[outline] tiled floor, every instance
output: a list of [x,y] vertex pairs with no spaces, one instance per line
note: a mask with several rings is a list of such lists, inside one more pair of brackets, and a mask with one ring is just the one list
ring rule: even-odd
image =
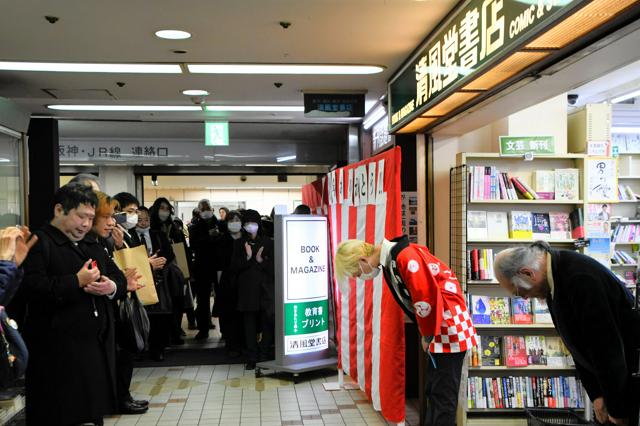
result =
[[[337,381],[337,376],[310,373],[300,378],[300,383],[294,384],[287,376],[255,378],[254,371],[245,371],[242,365],[220,365],[214,366],[162,367],[136,369],[132,383],[134,399],[150,399],[150,409],[145,415],[109,417],[105,419],[105,425],[171,426],[176,425],[265,425],[384,425],[388,423],[371,406],[364,393],[358,390],[327,392],[321,383]],[[418,425],[416,411],[408,405],[406,425]]]

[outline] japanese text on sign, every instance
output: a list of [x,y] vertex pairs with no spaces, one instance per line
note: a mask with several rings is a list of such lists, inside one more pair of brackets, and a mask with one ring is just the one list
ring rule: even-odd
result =
[[522,155],[527,153],[531,153],[541,155],[555,154],[555,143],[553,136],[502,136],[499,138],[500,142],[500,154],[504,156],[513,155]]

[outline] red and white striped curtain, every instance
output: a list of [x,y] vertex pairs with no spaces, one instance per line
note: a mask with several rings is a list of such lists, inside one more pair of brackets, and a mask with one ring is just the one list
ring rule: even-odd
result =
[[[336,311],[336,327],[339,367],[356,382],[367,395],[374,407],[389,421],[400,422],[405,419],[405,395],[404,316],[385,283],[383,275],[379,274],[374,280],[364,281],[350,279],[347,291],[341,292],[339,284],[334,278],[334,296]],[[322,179],[303,187],[303,202],[311,207],[314,213],[327,215],[329,219],[332,251],[332,255],[341,241],[355,238],[379,245],[384,238],[391,239],[401,235],[401,196],[400,175],[401,153],[398,147],[371,158],[333,171]]]

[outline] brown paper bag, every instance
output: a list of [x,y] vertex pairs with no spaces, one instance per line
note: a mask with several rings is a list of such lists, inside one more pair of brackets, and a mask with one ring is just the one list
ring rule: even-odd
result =
[[175,260],[185,279],[189,279],[190,275],[188,265],[184,243],[181,242],[177,243],[173,243],[172,246],[175,256]]
[[136,292],[140,301],[144,305],[152,305],[158,303],[159,300],[156,291],[152,271],[149,262],[146,248],[142,245],[136,247],[123,249],[114,251],[113,258],[118,267],[123,271],[127,268],[136,268],[138,274],[143,276],[138,281],[144,286]]

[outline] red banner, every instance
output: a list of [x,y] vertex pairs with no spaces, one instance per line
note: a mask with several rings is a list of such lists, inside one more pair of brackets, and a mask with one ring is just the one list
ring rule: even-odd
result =
[[[379,274],[375,279],[367,281],[351,279],[343,293],[334,278],[334,297],[336,307],[339,368],[351,377],[367,395],[374,407],[388,420],[396,423],[405,420],[404,316],[385,283],[383,274]],[[397,147],[374,157],[333,171],[321,180],[302,187],[303,202],[311,207],[313,213],[326,214],[329,218],[332,250],[334,254],[339,242],[350,239],[361,239],[373,244],[380,244],[384,238],[391,239],[401,235],[401,194],[400,177],[401,149]]]

